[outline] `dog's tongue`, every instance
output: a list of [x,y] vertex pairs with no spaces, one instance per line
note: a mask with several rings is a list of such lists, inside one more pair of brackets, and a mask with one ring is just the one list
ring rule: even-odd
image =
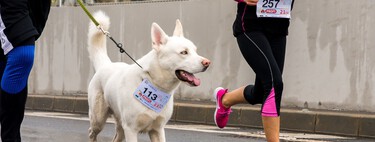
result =
[[193,74],[186,74],[186,76],[189,81],[189,82],[194,83],[191,85],[198,86],[200,85],[200,79],[196,78]]
[[193,74],[187,72],[183,72],[182,74],[191,85],[195,86],[199,86],[200,84],[200,79],[196,78]]

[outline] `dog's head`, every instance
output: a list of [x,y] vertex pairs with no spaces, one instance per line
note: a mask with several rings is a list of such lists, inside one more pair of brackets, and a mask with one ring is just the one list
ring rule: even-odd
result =
[[162,30],[158,24],[154,23],[153,22],[151,30],[152,44],[153,48],[157,53],[157,58],[162,69],[166,70],[175,75],[175,77],[181,81],[186,83],[192,86],[200,86],[200,80],[194,76],[195,73],[204,72],[208,68],[210,64],[209,60],[197,54],[197,48],[194,43],[184,37],[183,33],[183,29],[181,24],[179,20],[176,20],[176,24],[173,36],[169,36]]

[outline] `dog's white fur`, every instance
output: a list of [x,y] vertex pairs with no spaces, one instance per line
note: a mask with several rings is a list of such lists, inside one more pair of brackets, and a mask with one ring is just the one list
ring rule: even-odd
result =
[[[107,54],[106,45],[106,37],[92,23],[89,28],[88,39],[88,49],[90,57],[96,72],[90,82],[88,89],[88,97],[90,122],[89,135],[90,141],[96,141],[98,133],[102,130],[107,118],[112,115],[116,122],[116,134],[112,141],[117,142],[122,142],[125,138],[127,142],[136,142],[138,133],[148,132],[152,142],[166,142],[165,136],[164,127],[171,117],[173,110],[173,94],[182,81],[193,86],[199,85],[200,81],[191,74],[205,71],[209,65],[210,61],[196,53],[196,46],[189,40],[184,37],[181,22],[177,20],[173,36],[168,36],[156,23],[152,23],[151,36],[153,44],[150,52],[136,61],[144,68],[142,69],[135,64],[128,64],[120,62],[113,64]],[[143,79],[147,79],[160,90],[172,95],[172,97],[161,112],[157,113],[142,104],[134,98],[133,93],[140,84]],[[109,18],[104,13],[99,11],[93,15],[106,31],[109,27]]]

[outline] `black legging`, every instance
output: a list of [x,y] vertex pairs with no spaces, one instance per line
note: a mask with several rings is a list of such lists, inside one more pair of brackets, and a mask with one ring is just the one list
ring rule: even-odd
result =
[[276,117],[280,115],[280,104],[282,95],[283,87],[282,74],[284,63],[285,58],[286,42],[286,36],[281,36],[269,35],[262,32],[248,32],[237,36],[237,41],[242,54],[245,59],[255,73],[256,77],[255,84],[246,86],[244,92],[245,99],[251,104],[262,104],[262,116]]

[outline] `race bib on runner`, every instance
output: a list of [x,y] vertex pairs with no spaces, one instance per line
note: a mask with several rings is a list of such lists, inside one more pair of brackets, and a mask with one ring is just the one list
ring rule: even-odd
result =
[[291,18],[291,10],[292,0],[259,0],[257,4],[257,17],[260,18],[264,17],[281,18]]
[[162,112],[161,111],[168,102],[171,97],[171,95],[159,90],[155,87],[153,86],[151,82],[150,82],[146,79],[144,79],[140,85],[138,87],[133,94],[135,98],[139,101],[144,105],[150,109],[158,113]]

